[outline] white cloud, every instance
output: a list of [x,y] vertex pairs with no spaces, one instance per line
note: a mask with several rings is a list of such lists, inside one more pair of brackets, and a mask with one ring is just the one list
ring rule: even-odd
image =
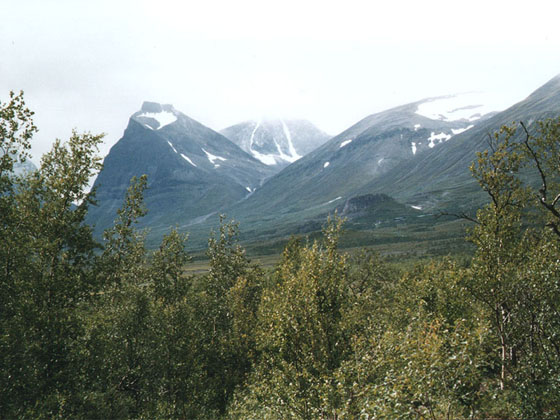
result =
[[560,33],[557,29],[560,1],[535,0],[530,4],[513,1],[409,1],[375,2],[368,0],[287,0],[280,2],[249,0],[221,0],[191,1],[101,0],[89,3],[66,0],[45,1],[31,0],[23,2],[7,1],[0,3],[0,16],[10,16],[0,24],[0,100],[6,99],[8,90],[25,89],[28,104],[36,111],[36,122],[41,130],[35,139],[34,154],[45,152],[54,138],[68,138],[72,128],[108,133],[105,151],[121,136],[129,117],[145,99],[174,104],[177,109],[215,129],[264,115],[307,118],[329,133],[336,134],[369,114],[426,97],[469,91],[490,91],[500,96],[505,103],[516,103],[560,71]]

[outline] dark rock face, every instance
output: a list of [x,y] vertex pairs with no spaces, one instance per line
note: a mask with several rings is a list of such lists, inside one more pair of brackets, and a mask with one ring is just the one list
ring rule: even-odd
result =
[[172,107],[171,105],[163,105],[158,103],[146,101],[142,104],[141,110],[142,112],[157,113],[161,112],[164,110],[170,111]]
[[347,199],[345,203],[340,212],[341,216],[355,215],[353,214],[361,213],[367,210],[388,202],[393,201],[390,197],[384,194],[368,194],[354,197]]

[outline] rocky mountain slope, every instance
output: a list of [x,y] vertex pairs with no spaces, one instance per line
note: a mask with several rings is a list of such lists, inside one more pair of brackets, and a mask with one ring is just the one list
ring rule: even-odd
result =
[[456,135],[472,130],[475,125],[484,120],[477,112],[470,112],[455,119],[449,118],[430,119],[417,111],[425,104],[434,104],[435,98],[401,106],[367,117],[327,142],[322,146],[297,161],[270,179],[244,203],[240,204],[238,215],[268,213],[276,208],[281,208],[283,212],[295,212],[309,210],[323,206],[332,207],[333,203],[351,197],[372,181],[386,173],[398,165],[417,160],[424,152],[433,149],[435,153],[448,142],[452,142]]
[[176,110],[170,105],[145,102],[141,110],[132,115],[123,136],[112,148],[104,161],[104,167],[95,182],[99,205],[91,210],[89,219],[100,230],[110,225],[121,204],[130,180],[133,176],[148,175],[148,189],[144,197],[149,211],[143,222],[153,230],[166,229],[171,225],[187,226],[192,220],[206,217],[245,198],[273,173],[270,168],[248,154],[223,136]]
[[[496,131],[503,125],[522,120],[531,128],[536,120],[560,116],[560,75],[534,92],[526,99],[501,112],[493,112],[479,103],[459,102],[456,97],[433,98],[398,107],[367,117],[271,178],[248,199],[235,205],[228,213],[252,229],[248,234],[255,238],[269,238],[314,226],[336,209],[340,212],[357,201],[364,207],[361,211],[346,214],[350,221],[354,218],[363,219],[362,228],[370,228],[383,218],[387,221],[404,218],[403,223],[408,223],[428,215],[448,211],[473,211],[487,199],[469,173],[468,167],[476,157],[475,153],[488,148],[488,135]],[[369,200],[384,193],[390,200]]]
[[466,208],[479,204],[480,191],[468,168],[476,157],[476,152],[488,149],[488,136],[497,131],[501,126],[523,121],[530,131],[536,121],[548,118],[557,118],[560,114],[560,75],[555,77],[531,94],[525,99],[505,110],[481,122],[471,129],[458,135],[452,140],[441,147],[418,155],[416,159],[397,165],[381,177],[371,180],[361,189],[359,193],[385,192],[402,201],[428,209],[432,208]]

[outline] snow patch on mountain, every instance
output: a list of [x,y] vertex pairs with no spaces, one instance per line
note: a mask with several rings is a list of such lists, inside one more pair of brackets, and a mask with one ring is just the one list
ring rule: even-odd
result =
[[330,164],[331,163],[327,161],[327,162],[324,163],[323,168],[327,168]]
[[253,150],[252,149],[251,153],[254,157],[263,163],[267,165],[275,165],[276,161],[273,155],[262,154],[257,151]]
[[343,198],[340,196],[336,198],[331,200],[324,204],[330,204]]
[[472,92],[463,94],[441,97],[429,99],[419,104],[415,113],[434,120],[451,121],[465,120],[468,121],[474,121],[479,119],[484,115],[494,111],[501,111],[504,107],[499,98],[487,93]]
[[431,136],[427,139],[429,142],[429,147],[432,148],[435,146],[435,142],[437,141],[440,143],[449,140],[452,136],[448,134],[443,133],[435,134],[435,132],[431,132]]
[[415,155],[417,150],[417,147],[415,142],[411,142],[412,151],[413,155]]
[[172,149],[177,155],[178,153],[177,151],[171,142],[169,141],[167,141],[167,142]]
[[298,160],[304,155],[308,153],[327,140],[329,136],[319,130],[308,121],[302,120],[262,119],[256,121],[246,121],[224,129],[220,132],[256,159],[268,166],[276,166],[277,171]]
[[255,127],[252,131],[249,141],[249,153],[258,160],[267,165],[275,165],[276,161],[273,155],[263,154],[253,149],[255,134],[260,126],[261,125],[260,121],[255,123]]
[[353,139],[349,139],[344,141],[340,144],[339,148],[342,148],[349,144],[353,141]]
[[276,140],[276,138],[273,138],[274,143],[278,153],[280,159],[288,162],[292,163],[298,159],[299,159],[299,157],[295,158],[295,160],[293,156],[287,155],[285,154],[280,145]]
[[296,150],[293,144],[291,134],[287,126],[283,120],[282,119],[282,124],[284,133],[288,142],[288,146],[291,157],[284,159],[292,163],[301,158],[302,156],[299,155]]
[[165,126],[177,121],[177,117],[174,113],[167,111],[156,112],[145,112],[139,115],[138,114],[138,118],[148,118],[153,119],[157,121],[159,125],[157,128],[157,131]]
[[456,135],[464,132],[468,130],[473,127],[474,127],[474,125],[470,125],[464,128],[455,129],[451,129],[453,135]]
[[415,124],[414,127],[414,131],[419,131],[417,130],[422,127],[421,126],[420,124]]
[[196,167],[198,166],[194,163],[193,162],[189,157],[182,153],[181,152],[180,156],[184,158],[182,159],[184,159],[193,166]]
[[225,161],[228,159],[218,156],[214,155],[208,152],[203,148],[202,147],[202,151],[206,154],[209,161],[213,164],[214,164],[215,168],[218,168],[220,165],[216,163],[216,160]]

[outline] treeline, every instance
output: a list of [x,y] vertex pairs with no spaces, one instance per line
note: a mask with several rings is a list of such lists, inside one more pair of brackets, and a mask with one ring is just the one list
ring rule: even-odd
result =
[[[102,244],[96,242],[84,220],[89,206],[94,204],[94,192],[88,192],[88,179],[102,167],[96,152],[101,136],[73,134],[67,143],[56,142],[36,172],[18,178],[13,172],[14,163],[25,158],[35,127],[21,95],[13,95],[0,108],[0,418],[352,419],[553,418],[560,417],[560,215],[557,204],[560,200],[560,121],[546,121],[533,128],[534,134],[505,127],[489,141],[489,151],[479,154],[471,170],[491,201],[474,216],[469,239],[477,248],[470,262],[456,262],[451,257],[434,260],[405,271],[367,251],[352,259],[336,249],[343,222],[335,216],[325,224],[322,239],[311,243],[295,238],[288,243],[276,268],[268,273],[250,261],[236,239],[238,226],[225,220],[208,241],[209,273],[197,276],[185,275],[187,236],[172,229],[155,252],[145,249],[143,232],[135,227],[146,211],[142,200],[147,178],[133,179],[112,227],[105,232]],[[524,183],[531,170],[537,175],[538,187]]]

